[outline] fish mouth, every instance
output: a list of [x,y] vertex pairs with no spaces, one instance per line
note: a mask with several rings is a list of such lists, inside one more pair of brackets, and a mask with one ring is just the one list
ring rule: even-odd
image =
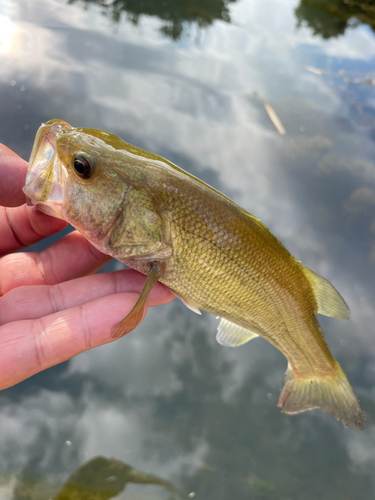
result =
[[41,211],[49,215],[59,218],[63,218],[61,211],[64,200],[64,187],[67,176],[66,170],[62,163],[56,150],[57,137],[65,130],[73,129],[67,122],[60,120],[52,120],[42,124],[37,133],[30,159],[26,179],[26,183],[23,189],[26,196],[27,205],[31,206],[35,206]]

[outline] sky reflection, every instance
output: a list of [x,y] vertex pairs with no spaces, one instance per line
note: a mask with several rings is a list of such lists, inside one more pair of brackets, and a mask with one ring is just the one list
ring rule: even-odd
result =
[[[220,190],[263,220],[297,258],[332,282],[346,298],[352,313],[350,322],[319,318],[328,342],[353,383],[367,415],[367,427],[363,434],[347,431],[319,412],[292,417],[283,416],[275,406],[286,364],[281,354],[260,338],[240,349],[225,349],[215,343],[216,319],[208,315],[196,316],[177,302],[154,310],[138,330],[121,341],[90,351],[0,394],[0,468],[7,478],[11,499],[15,480],[23,470],[64,481],[77,467],[97,455],[112,457],[166,479],[203,499],[253,498],[310,500],[367,499],[374,495],[375,426],[374,355],[375,180],[374,169],[375,107],[374,86],[364,81],[372,74],[375,58],[375,37],[368,25],[348,30],[340,37],[323,40],[304,24],[296,30],[298,2],[241,1],[228,4],[231,23],[216,20],[197,36],[198,30],[193,24],[175,41],[160,32],[166,21],[144,11],[137,25],[124,18],[115,25],[94,5],[85,11],[79,2],[68,5],[64,0],[43,0],[37,3],[8,1],[1,11],[0,26],[6,27],[0,40],[0,140],[27,159],[39,123],[58,117],[78,126],[106,129],[139,146],[162,155]],[[265,110],[264,102],[271,104],[287,133],[281,137]],[[154,489],[148,498],[167,498]],[[129,488],[126,498],[136,499],[136,491]]]

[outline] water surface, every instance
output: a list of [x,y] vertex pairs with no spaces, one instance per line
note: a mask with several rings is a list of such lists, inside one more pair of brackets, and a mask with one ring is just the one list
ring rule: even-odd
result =
[[[300,261],[331,281],[342,293],[351,308],[351,321],[319,318],[329,344],[354,386],[366,413],[367,425],[363,433],[346,430],[329,417],[317,411],[289,417],[275,408],[287,360],[265,340],[258,339],[239,349],[226,349],[215,342],[216,319],[208,314],[198,317],[177,301],[151,311],[141,327],[116,343],[89,351],[0,393],[0,499],[49,499],[77,468],[99,455],[168,481],[190,498],[206,500],[259,499],[282,500],[367,500],[375,496],[375,164],[375,12],[372,2],[258,0],[150,1],[99,2],[54,0],[9,0],[0,2],[0,140],[28,159],[39,123],[58,117],[74,125],[107,130],[142,148],[158,153],[215,187],[262,219]],[[131,483],[115,497],[133,500],[175,498],[174,493],[156,485]],[[281,122],[276,127],[266,110],[268,104]],[[105,270],[117,268],[112,261]]]

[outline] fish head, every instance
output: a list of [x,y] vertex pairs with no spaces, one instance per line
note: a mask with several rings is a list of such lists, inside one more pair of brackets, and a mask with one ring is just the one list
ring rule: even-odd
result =
[[138,157],[124,148],[125,142],[113,135],[99,130],[76,128],[61,120],[51,120],[40,127],[37,133],[29,164],[24,190],[29,205],[34,205],[40,210],[52,216],[63,219],[72,225],[94,243],[104,239],[120,216],[124,205],[126,194],[132,185],[141,183],[144,176],[142,162],[137,159]]

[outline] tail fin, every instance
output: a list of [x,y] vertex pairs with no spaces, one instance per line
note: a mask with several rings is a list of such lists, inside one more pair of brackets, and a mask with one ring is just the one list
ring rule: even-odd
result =
[[281,408],[282,412],[289,414],[299,413],[317,408],[339,420],[346,427],[362,430],[364,427],[364,416],[362,410],[351,386],[344,373],[337,362],[337,375],[331,375],[319,378],[317,377],[305,378],[295,377],[292,369],[288,365],[288,369],[285,375],[285,381],[277,406]]

